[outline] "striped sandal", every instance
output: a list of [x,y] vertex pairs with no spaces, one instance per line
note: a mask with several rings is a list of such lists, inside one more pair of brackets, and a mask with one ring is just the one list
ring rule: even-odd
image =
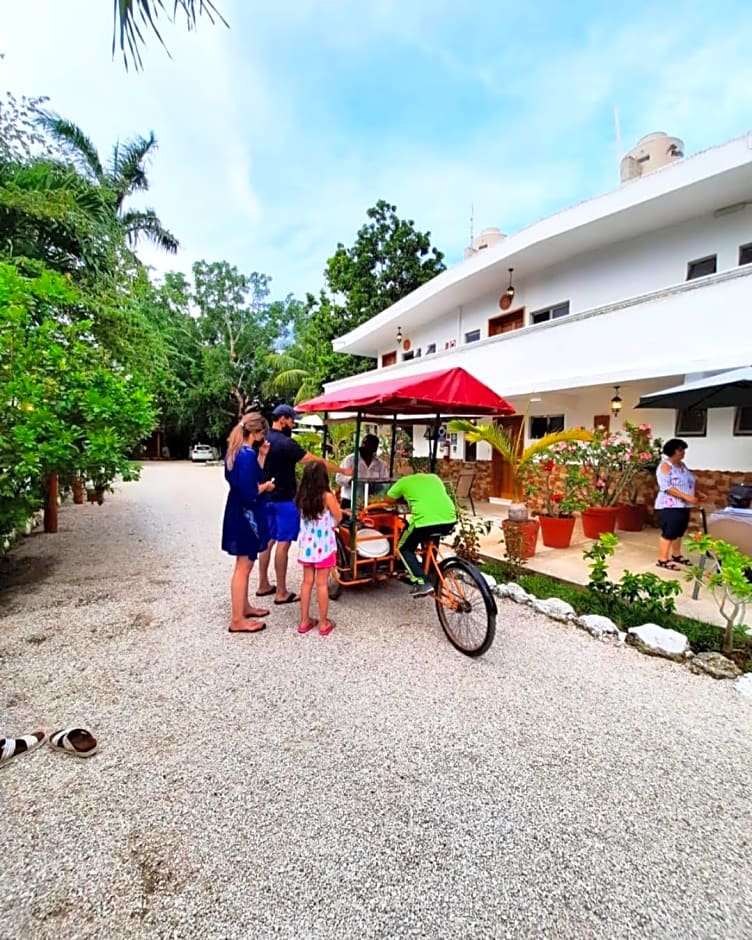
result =
[[13,758],[21,754],[30,752],[40,746],[46,740],[46,735],[44,731],[39,731],[17,738],[0,738],[0,766],[3,766]]
[[85,729],[72,727],[57,731],[50,736],[49,744],[53,749],[69,755],[84,758],[92,757],[98,751],[98,743],[92,734]]

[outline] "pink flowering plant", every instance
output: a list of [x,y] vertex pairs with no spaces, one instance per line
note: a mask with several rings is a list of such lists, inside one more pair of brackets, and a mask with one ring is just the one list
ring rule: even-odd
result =
[[646,424],[636,425],[630,422],[624,422],[624,430],[620,433],[607,431],[602,428],[595,428],[592,441],[578,443],[571,446],[568,457],[579,463],[583,473],[583,483],[578,492],[588,505],[599,506],[613,506],[620,502],[635,502],[639,488],[648,467],[654,466],[659,461],[662,443],[660,439],[652,439],[650,426]]
[[541,507],[538,514],[558,518],[572,517],[575,512],[583,509],[587,504],[578,493],[586,480],[576,463],[554,459],[566,455],[569,444],[559,444],[540,454],[526,466],[524,473],[524,490],[527,497],[538,502]]

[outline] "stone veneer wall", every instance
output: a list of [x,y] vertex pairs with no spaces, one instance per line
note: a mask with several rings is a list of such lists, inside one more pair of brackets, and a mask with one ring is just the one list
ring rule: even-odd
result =
[[[727,506],[727,495],[730,488],[739,483],[752,482],[752,470],[747,473],[740,471],[693,470],[697,480],[697,489],[705,493],[707,498],[704,506],[707,513]],[[437,470],[442,479],[455,482],[461,469],[474,469],[476,474],[473,484],[472,493],[475,502],[487,501],[491,495],[492,471],[492,461],[467,462],[441,459],[438,463]],[[655,525],[653,505],[657,492],[657,485],[653,475],[645,474],[637,492],[637,501],[646,503],[648,507],[648,522]],[[541,500],[533,496],[526,499],[532,512],[540,512],[543,508]],[[410,473],[410,467],[408,461],[398,461],[396,468],[398,473]],[[699,514],[693,513],[690,528],[700,528]],[[562,469],[557,467],[554,473],[554,492],[556,487],[556,476]]]

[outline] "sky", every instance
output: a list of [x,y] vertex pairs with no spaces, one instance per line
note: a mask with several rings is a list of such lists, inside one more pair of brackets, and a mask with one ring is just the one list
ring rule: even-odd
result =
[[227,260],[243,271],[269,274],[273,299],[319,291],[327,259],[340,243],[350,246],[370,207],[383,197],[430,236],[450,265],[459,261],[473,231],[494,225],[509,235],[545,216],[618,185],[617,111],[622,152],[656,129],[684,139],[687,156],[752,129],[752,5],[748,1],[604,3],[600,0],[540,0],[536,3],[479,0],[290,0],[274,3],[214,0],[231,28],[201,20],[197,32],[164,22],[162,32],[172,58],[150,37],[142,72],[127,70],[111,50],[113,3],[109,0],[0,0],[0,87],[18,94],[50,96],[49,108],[79,124],[105,154],[118,139],[154,131],[160,144],[150,169],[151,190],[141,204],[153,206],[182,244],[177,258],[146,248],[139,252],[157,275],[173,268],[188,272],[194,260]]

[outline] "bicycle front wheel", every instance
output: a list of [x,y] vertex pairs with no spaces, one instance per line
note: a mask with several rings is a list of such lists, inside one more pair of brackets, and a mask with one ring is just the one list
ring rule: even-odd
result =
[[485,653],[493,643],[496,630],[497,607],[488,584],[476,567],[460,558],[452,557],[441,561],[439,568],[440,575],[435,590],[435,600],[438,617],[445,634],[454,647],[467,656],[477,657]]

